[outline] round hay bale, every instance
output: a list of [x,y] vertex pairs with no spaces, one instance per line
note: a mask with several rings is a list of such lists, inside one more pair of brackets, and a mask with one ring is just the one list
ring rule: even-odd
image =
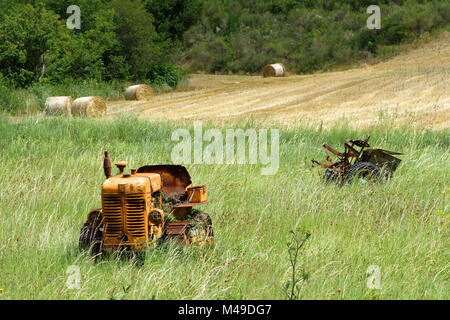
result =
[[103,98],[95,96],[91,96],[89,97],[82,97],[74,100],[72,107],[72,115],[77,116],[82,116],[93,117],[102,116],[106,114],[106,109],[107,109],[105,100]]
[[59,96],[57,97],[49,97],[46,99],[45,106],[45,111],[46,115],[53,116],[59,116],[64,115],[68,117],[72,116],[71,115],[72,101],[72,97],[68,96]]
[[277,64],[270,64],[266,65],[263,69],[263,77],[284,77],[285,75],[285,69],[284,65],[280,63],[275,63]]
[[145,84],[138,84],[140,85],[135,85],[131,86],[126,89],[125,96],[126,100],[150,100],[153,95],[153,91],[151,87]]

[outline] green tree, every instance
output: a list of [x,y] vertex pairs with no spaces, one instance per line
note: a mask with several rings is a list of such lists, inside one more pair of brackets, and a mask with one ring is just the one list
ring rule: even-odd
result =
[[165,34],[173,40],[182,40],[184,32],[194,25],[200,20],[202,14],[203,0],[147,0],[146,5],[146,9],[155,17],[155,26],[158,33]]
[[[81,30],[70,30],[65,28],[59,32],[49,54],[49,65],[47,77],[52,81],[60,82],[67,78],[80,79],[87,79],[87,78],[100,80],[104,79],[107,72],[105,61],[113,49],[118,45],[118,41],[114,31],[115,27],[113,20],[114,14],[114,10],[105,6],[101,6],[89,17],[91,29],[83,22]],[[82,16],[83,21],[88,17]]]
[[111,55],[117,57],[110,61],[110,62],[116,65],[121,61],[128,64],[133,78],[141,79],[145,78],[152,65],[160,63],[162,61],[166,61],[170,58],[169,49],[169,41],[162,39],[157,33],[153,24],[154,20],[151,14],[146,11],[142,0],[112,0],[110,4],[114,11],[114,31],[118,41],[118,45],[110,51]]
[[58,16],[52,12],[47,10],[42,4],[37,4],[35,8],[30,4],[15,4],[10,10],[5,13],[0,21],[0,71],[8,81],[10,85],[25,87],[30,85],[34,82],[38,81],[41,71],[52,42],[57,34],[61,24],[58,20]]

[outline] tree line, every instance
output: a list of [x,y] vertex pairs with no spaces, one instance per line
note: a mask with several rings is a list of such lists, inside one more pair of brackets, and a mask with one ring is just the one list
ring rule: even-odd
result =
[[[1,0],[0,5],[0,85],[27,88],[37,83],[57,83],[90,79],[101,81],[120,80],[127,81],[142,80],[176,86],[184,72],[237,73],[245,72],[256,73],[267,63],[282,62],[293,72],[304,73],[327,69],[371,56],[388,56],[394,54],[398,44],[416,38],[422,34],[450,25],[450,2],[441,0],[424,1],[418,0],[376,1],[381,8],[382,28],[378,30],[369,30],[366,25],[367,14],[366,9],[374,1],[289,0],[65,0]],[[81,29],[68,29],[66,23],[68,17],[67,8],[75,3],[81,10]]]

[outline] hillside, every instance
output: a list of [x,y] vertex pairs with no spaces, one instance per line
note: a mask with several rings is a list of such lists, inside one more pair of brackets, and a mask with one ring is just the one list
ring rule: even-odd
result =
[[132,112],[138,114],[140,118],[152,120],[163,119],[177,120],[190,119],[206,119],[215,120],[236,119],[242,116],[252,116],[262,121],[279,121],[288,125],[296,122],[309,120],[326,125],[336,122],[344,117],[357,126],[365,126],[381,120],[388,120],[398,124],[412,121],[417,126],[446,127],[450,126],[450,53],[450,33],[446,32],[437,39],[420,48],[411,50],[387,61],[374,65],[367,65],[346,71],[323,73],[282,78],[264,78],[257,76],[192,75],[190,81],[191,90],[160,95],[148,102],[130,102],[120,101],[108,103],[109,115]]

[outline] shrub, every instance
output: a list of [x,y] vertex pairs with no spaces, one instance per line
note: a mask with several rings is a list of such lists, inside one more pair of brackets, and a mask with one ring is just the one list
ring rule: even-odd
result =
[[382,59],[387,59],[392,57],[396,55],[397,51],[397,47],[396,46],[392,46],[386,45],[387,46],[383,46],[379,49],[378,56]]
[[172,88],[176,88],[178,84],[183,78],[183,73],[181,69],[175,65],[171,64],[159,64],[153,66],[149,71],[147,75],[147,79],[154,85],[159,86],[166,84]]

